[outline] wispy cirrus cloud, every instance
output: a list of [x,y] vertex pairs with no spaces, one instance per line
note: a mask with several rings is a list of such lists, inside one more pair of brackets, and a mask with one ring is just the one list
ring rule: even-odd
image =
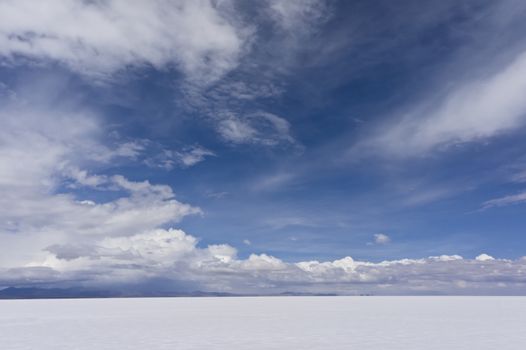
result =
[[[526,7],[519,1],[510,0],[497,3],[489,3],[480,7],[469,5],[461,11],[455,2],[443,2],[435,7],[439,15],[427,16],[425,10],[419,9],[419,18],[415,21],[423,32],[438,26],[447,37],[454,37],[459,40],[451,43],[449,55],[440,50],[440,63],[419,75],[422,82],[413,84],[414,88],[405,92],[397,105],[390,106],[377,124],[363,127],[364,133],[351,148],[351,157],[359,158],[363,154],[375,154],[398,159],[425,156],[439,152],[452,150],[455,146],[471,143],[485,143],[497,137],[512,134],[526,125],[526,105],[520,96],[526,85],[526,46],[521,36],[516,34],[522,30],[522,17],[526,11]],[[466,21],[451,21],[450,15],[466,11]],[[425,50],[426,46],[414,45],[410,52],[418,57],[420,48]],[[402,36],[401,40],[415,38],[415,36]],[[407,62],[415,57],[402,56]]]
[[235,116],[229,117],[220,121],[218,130],[221,136],[227,141],[236,144],[241,144],[245,143],[252,144],[258,144],[270,146],[282,144],[296,145],[296,142],[290,134],[290,125],[287,120],[271,113],[259,111],[246,115],[242,118]]
[[205,158],[211,156],[215,156],[215,153],[207,149],[200,146],[191,146],[193,147],[188,147],[182,151],[176,153],[177,157],[180,161],[185,167],[190,167],[200,162],[204,161]]
[[155,168],[162,168],[168,170],[170,170],[176,167],[187,168],[191,167],[203,161],[208,157],[216,156],[216,154],[212,151],[199,145],[185,146],[180,150],[166,149],[162,148],[159,150],[155,150],[153,156],[146,156],[145,163],[149,166]]
[[396,156],[420,156],[435,150],[449,147],[456,144],[483,140],[516,130],[526,124],[526,103],[522,97],[522,93],[526,87],[526,54],[522,53],[511,61],[488,76],[464,82],[452,88],[440,101],[420,105],[406,112],[394,121],[382,126],[369,138],[361,142],[354,150],[368,150]]
[[522,192],[497,198],[485,201],[482,205],[482,209],[487,209],[495,207],[500,207],[507,206],[515,204],[525,203],[526,201],[526,191]]
[[[304,1],[296,0],[289,1],[285,0],[267,0],[270,10],[271,16],[275,21],[283,30],[287,31],[292,35],[298,34],[297,32],[297,28],[302,26],[309,27],[309,23],[316,22],[322,22],[323,20],[328,18],[329,10],[327,3],[325,1],[315,0],[308,0]],[[315,26],[314,27],[306,28],[306,30],[316,30]]]

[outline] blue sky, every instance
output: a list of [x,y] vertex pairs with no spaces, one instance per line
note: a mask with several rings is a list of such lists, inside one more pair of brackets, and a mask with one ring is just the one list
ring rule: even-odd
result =
[[[523,212],[526,199],[526,156],[523,151],[526,119],[526,43],[524,38],[526,6],[520,1],[332,1],[153,1],[127,5],[122,1],[67,1],[35,3],[28,1],[0,1],[0,73],[1,163],[0,286],[22,285],[159,288],[152,280],[167,277],[162,287],[241,292],[291,290],[392,293],[518,293],[523,290],[526,238]],[[494,273],[471,277],[484,264],[493,266]],[[418,265],[416,277],[404,270]]]

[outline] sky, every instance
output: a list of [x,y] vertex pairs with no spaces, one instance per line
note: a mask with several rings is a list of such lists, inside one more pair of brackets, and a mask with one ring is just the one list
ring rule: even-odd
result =
[[268,294],[288,292],[359,294],[526,294],[526,152],[526,97],[526,4],[521,0],[370,1],[304,0],[176,0],[172,1],[76,0],[0,0],[0,287],[77,287],[142,293],[199,291]]

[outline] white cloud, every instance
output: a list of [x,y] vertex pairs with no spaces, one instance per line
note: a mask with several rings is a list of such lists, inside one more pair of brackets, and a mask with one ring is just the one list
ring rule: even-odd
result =
[[132,6],[125,0],[84,1],[76,0],[37,2],[24,0],[8,1],[0,2],[0,54],[13,62],[21,56],[37,60],[48,59],[57,61],[82,74],[104,77],[129,67],[152,66],[159,70],[175,65],[195,83],[204,83],[214,81],[236,66],[251,32],[234,18],[227,2],[181,0],[177,1],[156,0],[136,3]]
[[480,261],[491,261],[496,260],[493,257],[487,254],[484,253],[479,255],[475,258],[475,260]]
[[231,115],[219,122],[218,131],[221,136],[227,141],[237,144],[249,143],[273,146],[280,144],[295,144],[295,140],[290,134],[290,125],[288,121],[283,118],[271,113],[259,111],[255,113],[249,114],[242,117]]
[[110,154],[109,158],[120,157],[133,158],[137,158],[140,153],[144,150],[144,145],[139,142],[126,142],[121,144]]
[[[50,107],[31,100],[20,99],[15,101],[5,101],[0,108],[0,117],[2,124],[0,131],[0,206],[0,266],[22,266],[30,259],[41,256],[45,247],[59,244],[87,244],[101,237],[126,236],[178,221],[188,215],[201,213],[199,209],[177,201],[170,186],[152,184],[147,181],[131,181],[120,175],[100,175],[95,173],[98,164],[107,167],[110,163],[122,158],[134,159],[139,151],[133,142],[107,146],[103,141],[103,128],[99,119],[87,109],[79,106],[69,109],[57,103]],[[84,198],[75,191],[84,187],[109,193],[109,197],[103,200],[92,198]]]
[[228,79],[223,81],[208,92],[210,98],[214,100],[221,100],[227,96],[234,98],[240,101],[246,101],[255,100],[259,98],[270,98],[278,96],[284,92],[283,88],[271,81],[266,81],[260,82],[252,78],[248,80],[239,80],[229,81]]
[[463,259],[462,256],[456,255],[441,255],[439,256],[435,256],[429,257],[429,259],[439,261],[450,261],[461,260]]
[[515,182],[522,183],[526,182],[526,170],[525,172],[524,170],[517,173],[512,176],[512,180]]
[[211,191],[207,191],[205,194],[206,197],[216,199],[220,199],[225,197],[229,195],[229,192],[223,191],[217,192]]
[[393,123],[381,128],[367,140],[358,145],[353,151],[362,151],[366,150],[384,153],[397,156],[410,156],[421,155],[437,149],[461,143],[483,140],[509,132],[523,126],[526,122],[526,101],[523,97],[523,92],[526,88],[526,53],[521,53],[513,61],[497,70],[492,74],[475,80],[466,81],[456,86],[438,103],[423,104],[411,109]]
[[384,244],[390,243],[391,240],[389,236],[382,233],[378,233],[380,234],[374,234],[374,242],[377,244],[383,245]]
[[210,254],[216,259],[224,263],[229,263],[235,259],[236,259],[237,251],[236,249],[226,244],[222,244],[218,245],[209,245],[207,249]]
[[297,31],[303,32],[315,29],[312,23],[317,23],[322,22],[328,15],[327,3],[325,1],[315,0],[267,0],[269,4],[270,13],[275,22],[282,28],[288,31],[293,35],[298,35]]
[[190,236],[179,230],[165,230],[159,229],[156,230],[127,237],[107,237],[103,239],[98,247],[100,251],[100,255],[105,256],[128,259],[130,257],[139,257],[148,261],[159,264],[168,263],[181,258],[194,250],[197,241],[194,237]]
[[247,260],[239,261],[239,265],[242,270],[247,270],[252,271],[263,272],[268,271],[283,270],[287,269],[287,264],[275,257],[264,254],[256,255],[258,254],[251,254]]
[[224,139],[234,143],[250,143],[251,139],[252,141],[257,133],[257,132],[250,124],[237,118],[231,118],[223,120],[219,123],[219,128],[218,130],[220,134]]
[[486,209],[494,207],[500,207],[505,206],[522,203],[526,202],[526,192],[522,192],[520,193],[519,193],[489,200],[484,202],[482,205],[482,209]]
[[186,149],[181,152],[178,152],[177,154],[181,162],[185,167],[189,167],[201,162],[208,156],[215,156],[215,153],[205,148],[198,146],[194,146]]
[[155,156],[147,158],[144,163],[151,167],[163,168],[167,170],[170,170],[177,166],[184,168],[191,167],[205,160],[206,157],[215,156],[215,153],[205,148],[198,145],[186,147],[179,151],[174,150],[162,149],[160,153]]

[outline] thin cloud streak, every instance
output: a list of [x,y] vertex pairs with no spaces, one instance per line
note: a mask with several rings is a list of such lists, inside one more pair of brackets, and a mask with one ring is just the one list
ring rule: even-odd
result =
[[421,156],[442,149],[447,149],[454,145],[471,142],[480,141],[514,131],[526,124],[526,103],[521,94],[526,88],[526,54],[522,53],[511,62],[492,75],[487,77],[465,82],[455,88],[438,105],[434,104],[418,106],[407,112],[393,123],[381,127],[366,140],[360,142],[355,148],[351,149],[351,154],[359,151],[372,152],[379,152],[390,156],[405,157]]
[[495,207],[501,207],[511,205],[518,204],[526,202],[526,192],[521,192],[516,194],[515,194],[493,199],[486,201],[482,204],[482,209],[487,209]]

